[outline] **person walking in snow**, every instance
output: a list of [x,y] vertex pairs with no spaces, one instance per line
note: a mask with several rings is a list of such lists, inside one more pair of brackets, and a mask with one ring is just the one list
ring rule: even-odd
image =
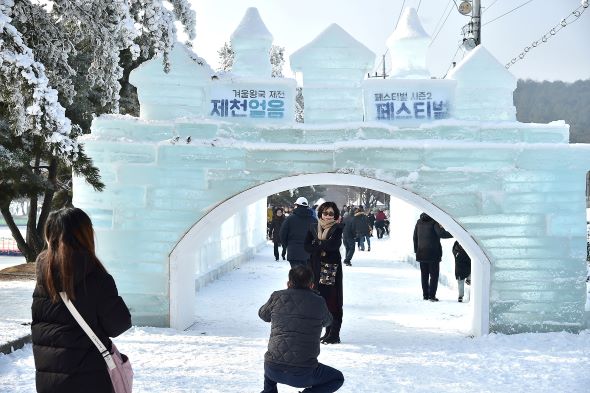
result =
[[367,217],[369,225],[369,237],[372,237],[373,235],[373,230],[375,226],[375,219],[376,219],[375,215],[373,211],[369,210],[369,212],[367,215]]
[[119,295],[113,278],[95,255],[94,232],[90,218],[79,208],[66,208],[52,212],[48,217],[45,229],[46,248],[36,260],[37,280],[33,295],[31,333],[36,374],[36,390],[41,393],[100,393],[111,392],[113,387],[105,361],[93,343],[77,322],[61,299],[59,292],[64,291],[106,348],[111,351],[112,343],[109,337],[117,337],[131,327],[131,318],[127,306]]
[[315,219],[307,201],[306,197],[299,197],[295,202],[295,208],[290,216],[286,218],[280,229],[280,239],[283,246],[287,248],[287,259],[293,268],[297,265],[306,265],[309,258],[309,254],[304,247],[304,242],[309,226],[313,224],[317,224],[317,219]]
[[353,220],[355,231],[355,236],[357,240],[359,250],[364,251],[365,249],[364,242],[367,241],[368,251],[372,250],[371,249],[370,244],[370,239],[369,235],[371,230],[369,223],[369,219],[364,211],[362,206],[359,206],[354,215],[354,220]]
[[345,253],[344,264],[348,266],[352,266],[351,261],[355,251],[356,245],[356,235],[354,229],[354,217],[351,213],[347,212],[343,215],[343,219],[342,223],[344,224],[343,235],[343,243],[345,247]]
[[287,284],[287,289],[273,292],[269,299],[260,309],[258,314],[263,321],[271,323],[271,332],[264,363],[264,388],[262,393],[278,393],[277,383],[285,384],[293,387],[304,388],[303,392],[335,392],[344,384],[343,373],[336,369],[320,363],[317,359],[320,352],[320,336],[323,327],[328,326],[332,323],[332,316],[326,304],[325,300],[314,291],[314,276],[311,270],[305,266],[296,266],[289,271],[289,280]]
[[420,264],[423,299],[435,302],[440,301],[436,296],[440,267],[440,262],[442,259],[442,250],[440,238],[452,238],[452,235],[445,230],[441,225],[425,213],[422,213],[415,226],[413,237],[414,251],[416,255],[416,259]]
[[386,216],[382,209],[378,209],[378,210],[375,216],[375,226],[377,234],[377,238],[379,239],[383,238],[383,236],[385,232],[385,221],[387,217]]
[[325,300],[333,318],[331,326],[327,327],[324,335],[321,339],[322,343],[329,344],[335,344],[340,343],[340,332],[343,314],[343,276],[340,250],[344,225],[338,222],[339,216],[339,210],[334,202],[324,202],[318,209],[319,222],[310,226],[304,242],[306,251],[310,253],[310,260],[309,264],[315,277],[315,287]]
[[286,250],[285,246],[281,244],[280,233],[280,229],[285,219],[284,213],[283,209],[279,207],[274,210],[270,226],[269,233],[269,238],[273,241],[274,247],[274,251],[275,261],[279,261],[279,246],[282,246],[282,250],[281,255],[283,260],[285,260]]
[[452,247],[452,251],[455,258],[455,276],[458,282],[458,302],[463,302],[464,292],[464,286],[467,279],[469,283],[471,271],[471,260],[469,256],[462,247],[456,240]]

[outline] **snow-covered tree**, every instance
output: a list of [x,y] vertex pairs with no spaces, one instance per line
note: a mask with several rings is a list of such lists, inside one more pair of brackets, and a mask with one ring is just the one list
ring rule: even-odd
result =
[[284,58],[284,54],[285,48],[280,46],[272,45],[270,51],[270,59],[272,70],[272,77],[282,78],[283,76],[282,70],[285,62]]
[[232,70],[234,59],[234,53],[230,43],[225,42],[222,48],[218,49],[219,63],[219,71],[224,71],[228,72]]
[[295,103],[295,118],[296,122],[304,123],[304,103],[303,88],[301,87],[297,87],[297,91]]
[[[89,130],[93,117],[105,113],[118,113],[121,90],[128,82],[129,73],[143,62],[161,54],[163,58],[163,66],[166,70],[170,67],[168,55],[173,46],[176,33],[175,21],[180,21],[191,40],[195,37],[195,17],[188,0],[57,0],[40,2],[35,0],[0,0],[0,124],[0,210],[27,261],[33,261],[42,247],[42,230],[49,212],[58,199],[67,202],[70,198],[62,196],[71,192],[71,172],[81,175],[97,190],[103,189],[98,172],[77,141],[78,137]],[[14,223],[9,207],[11,201],[24,197],[31,199],[25,240]]]

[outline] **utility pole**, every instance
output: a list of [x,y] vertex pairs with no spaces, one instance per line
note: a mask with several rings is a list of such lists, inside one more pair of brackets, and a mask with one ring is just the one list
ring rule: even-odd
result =
[[481,44],[481,0],[473,0],[472,20],[473,24],[473,33],[476,46]]

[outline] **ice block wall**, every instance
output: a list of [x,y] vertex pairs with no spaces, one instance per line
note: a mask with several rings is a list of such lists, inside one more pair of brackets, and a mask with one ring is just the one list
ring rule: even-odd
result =
[[[188,323],[195,302],[178,299],[194,299],[194,290],[205,273],[224,270],[215,260],[222,260],[223,244],[238,244],[236,252],[250,253],[252,243],[243,239],[260,236],[260,228],[250,232],[245,229],[263,195],[298,186],[298,178],[317,174],[324,184],[332,184],[334,177],[350,176],[353,186],[378,180],[383,192],[404,194],[419,205],[430,207],[476,258],[473,263],[472,299],[476,307],[475,333],[580,330],[584,325],[586,253],[585,188],[590,162],[589,146],[568,144],[569,128],[563,121],[546,124],[523,124],[513,120],[512,90],[513,77],[498,70],[504,67],[480,47],[458,65],[445,89],[457,87],[449,99],[456,104],[447,116],[416,117],[410,122],[397,122],[398,102],[381,96],[369,105],[381,105],[374,120],[364,122],[324,110],[322,101],[305,100],[306,115],[317,116],[317,124],[297,124],[288,116],[267,115],[244,122],[242,117],[213,118],[208,101],[199,107],[171,75],[146,65],[137,71],[148,89],[164,91],[163,96],[178,96],[178,107],[190,109],[191,115],[172,119],[151,96],[140,95],[142,110],[152,115],[140,118],[113,115],[101,116],[93,122],[91,135],[83,137],[86,150],[100,170],[107,189],[99,194],[78,178],[74,184],[74,203],[88,211],[97,227],[97,254],[115,275],[123,296],[131,307],[134,323],[167,326],[171,320]],[[212,82],[207,67],[192,60],[181,61],[190,80],[206,98]],[[414,102],[405,109],[423,115],[434,109],[435,99],[429,105],[420,95],[428,90],[428,80],[422,80]],[[479,83],[472,78],[476,70],[487,70],[502,88],[496,89],[492,79]],[[286,91],[280,81],[276,88],[253,93],[259,105],[271,92]],[[338,50],[344,64],[348,64],[355,51]],[[339,74],[358,88],[359,76]],[[341,87],[327,84],[325,90],[328,97]],[[238,228],[228,238],[223,225]],[[321,86],[320,72],[311,85]],[[284,178],[281,188],[269,187]],[[394,80],[387,80],[386,89],[396,85]]]

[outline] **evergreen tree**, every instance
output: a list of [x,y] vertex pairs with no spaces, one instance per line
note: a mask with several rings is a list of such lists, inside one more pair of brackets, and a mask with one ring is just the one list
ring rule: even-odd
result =
[[565,120],[570,126],[570,143],[590,143],[590,117],[587,113],[587,109],[590,105],[590,80],[582,80],[571,83],[565,83],[560,81],[550,82],[546,81],[540,82],[529,80],[519,80],[514,95],[514,102],[517,112],[517,120],[523,122],[546,123],[557,120]]
[[[98,172],[77,141],[78,137],[89,131],[93,117],[105,113],[118,113],[120,93],[133,90],[127,88],[129,73],[143,62],[162,54],[164,70],[170,67],[168,56],[174,43],[176,31],[175,20],[182,22],[191,40],[195,36],[194,27],[195,17],[188,0],[169,0],[173,10],[168,10],[162,0],[56,0],[42,4],[32,0],[0,0],[0,84],[3,88],[0,93],[0,211],[19,247],[28,261],[33,261],[43,246],[42,231],[51,208],[71,202],[71,172],[84,177],[98,192],[103,188]],[[25,197],[30,200],[26,240],[15,224],[9,207],[11,202]]]

